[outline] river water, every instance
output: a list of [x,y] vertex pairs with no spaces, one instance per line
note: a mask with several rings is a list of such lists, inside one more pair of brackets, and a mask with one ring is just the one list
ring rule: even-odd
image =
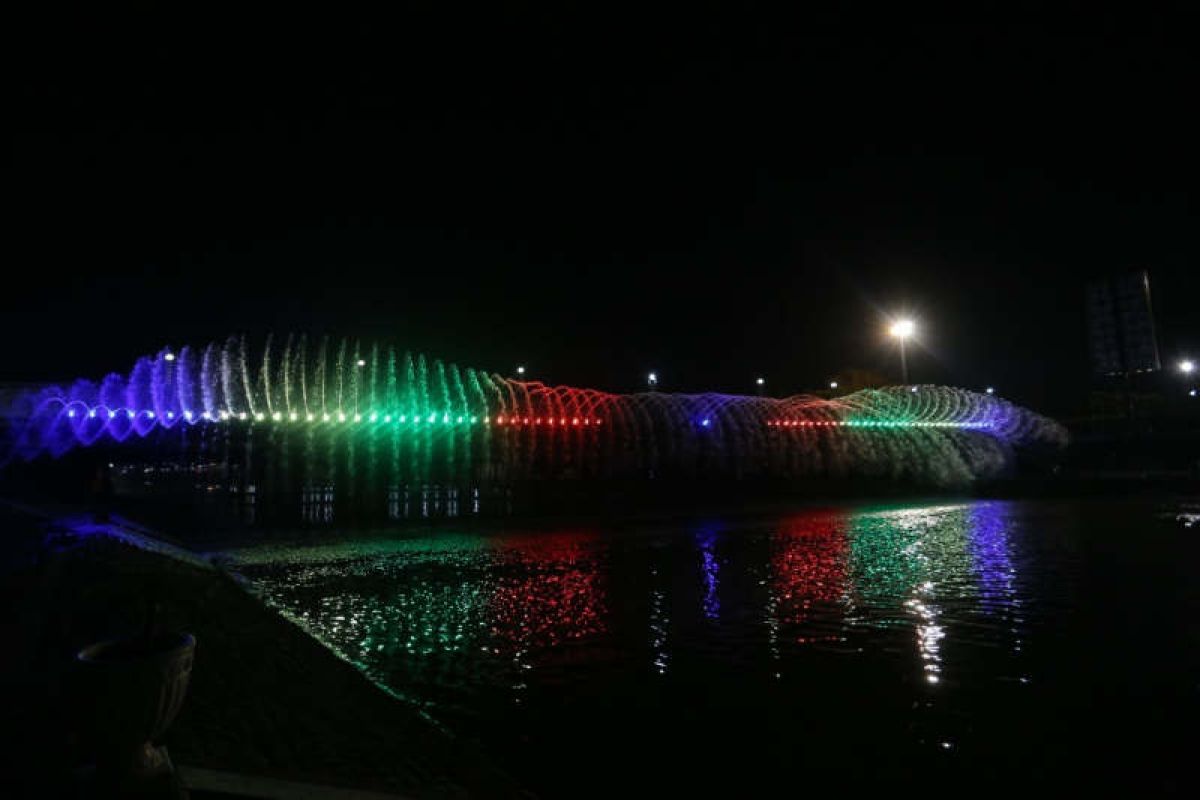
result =
[[889,505],[858,504],[613,523],[523,526],[513,519],[487,530],[443,521],[412,531],[323,531],[232,550],[238,568],[279,607],[382,684],[483,748],[539,796],[801,794],[811,791],[1008,795],[1052,791],[1170,794],[1185,790],[1200,694],[1200,500],[1161,498],[1075,501],[943,501]]

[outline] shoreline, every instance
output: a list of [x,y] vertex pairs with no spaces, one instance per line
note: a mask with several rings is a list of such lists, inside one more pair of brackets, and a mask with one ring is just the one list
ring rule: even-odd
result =
[[[16,716],[39,721],[22,746],[44,775],[69,775],[82,764],[70,714],[70,667],[74,652],[86,643],[136,632],[140,624],[139,598],[129,587],[149,574],[162,586],[164,627],[191,632],[197,639],[196,659],[188,697],[164,740],[175,764],[356,789],[390,792],[414,798],[529,797],[473,743],[454,736],[422,710],[384,690],[333,650],[250,592],[234,576],[196,556],[180,561],[175,545],[164,545],[170,553],[145,548],[117,524],[78,524],[79,518],[36,518],[7,504],[0,506],[0,519],[10,540],[21,539],[27,558],[6,564],[5,593],[21,616],[15,630],[17,659],[5,665]],[[153,542],[145,528],[131,532]]]

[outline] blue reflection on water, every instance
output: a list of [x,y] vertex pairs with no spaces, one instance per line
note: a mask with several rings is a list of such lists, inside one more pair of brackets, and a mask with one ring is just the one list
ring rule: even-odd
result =
[[719,619],[720,613],[720,602],[718,594],[719,580],[719,564],[716,552],[716,546],[718,538],[718,531],[711,526],[707,526],[696,535],[697,544],[700,550],[702,571],[704,584],[704,592],[702,604],[703,613],[706,619],[713,620]]
[[978,577],[980,602],[987,610],[994,610],[1010,605],[1013,601],[1015,573],[1009,551],[1004,505],[992,502],[980,502],[972,505],[969,512],[970,551]]
[[[1023,645],[1021,638],[1024,626],[1023,600],[1019,595],[1017,584],[1018,575],[1012,559],[1009,531],[1013,524],[1010,510],[1004,504],[995,502],[977,502],[970,507],[970,550],[978,577],[979,604],[981,612],[1005,623],[1012,636],[1011,649],[1013,653],[1020,653]],[[1029,676],[1021,673],[1019,680],[1023,683],[1028,682]]]

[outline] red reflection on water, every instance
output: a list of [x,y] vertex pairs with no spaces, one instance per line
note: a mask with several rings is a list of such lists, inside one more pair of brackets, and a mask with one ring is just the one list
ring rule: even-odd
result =
[[607,632],[607,598],[594,547],[589,544],[596,537],[592,534],[562,533],[558,534],[539,534],[506,539],[499,543],[502,567],[489,604],[492,633],[497,639],[523,651],[550,648],[565,642]]
[[822,608],[840,605],[847,592],[849,575],[847,533],[849,525],[849,515],[834,511],[820,511],[789,518],[774,537],[771,556],[776,619],[779,623],[797,627],[794,642],[803,643],[838,640],[842,635],[836,630],[822,631],[816,619]]

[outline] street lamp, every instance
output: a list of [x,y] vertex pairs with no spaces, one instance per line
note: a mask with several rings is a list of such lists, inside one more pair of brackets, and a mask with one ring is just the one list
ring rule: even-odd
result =
[[656,372],[650,371],[647,377],[647,382],[648,388],[652,390],[656,388],[658,381]]
[[1195,371],[1196,365],[1191,359],[1185,359],[1179,362],[1178,369],[1185,375],[1190,375]]
[[524,376],[525,372],[525,367],[522,365],[518,365],[516,368],[516,372],[518,376]]
[[889,331],[890,335],[899,340],[902,372],[902,383],[908,384],[908,375],[906,359],[906,350],[905,346],[906,340],[914,334],[916,329],[915,323],[910,319],[905,318],[897,321],[891,325]]
[[839,385],[837,381],[830,381],[829,385],[830,389],[837,389]]
[[989,386],[986,389],[986,393],[989,395],[994,395],[995,391],[993,387]]

